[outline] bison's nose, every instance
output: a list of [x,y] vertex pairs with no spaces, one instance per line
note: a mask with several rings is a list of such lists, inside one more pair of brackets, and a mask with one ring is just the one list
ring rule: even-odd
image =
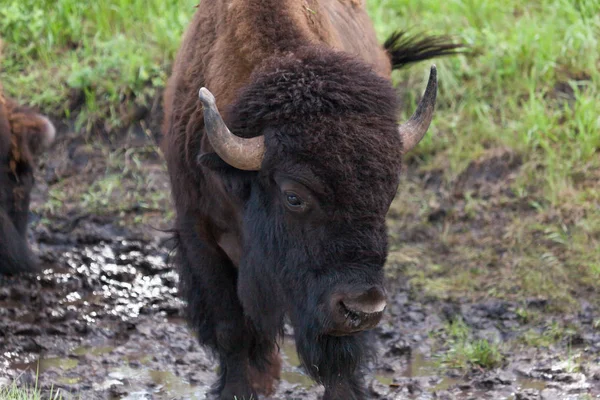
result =
[[380,321],[386,306],[386,295],[384,290],[378,286],[374,286],[366,290],[346,295],[338,299],[334,308],[334,321],[335,325],[332,334],[343,335],[374,328]]

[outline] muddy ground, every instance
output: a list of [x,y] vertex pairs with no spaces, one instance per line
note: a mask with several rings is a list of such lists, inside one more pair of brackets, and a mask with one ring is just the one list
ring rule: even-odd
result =
[[[119,140],[103,135],[77,136],[70,125],[62,125],[57,144],[42,162],[32,207],[31,242],[45,265],[42,275],[0,279],[0,385],[16,380],[22,384],[33,384],[39,374],[38,387],[60,389],[66,399],[203,399],[215,376],[215,362],[199,347],[182,319],[182,304],[177,297],[177,274],[169,266],[169,218],[168,180],[161,156],[155,148],[152,124],[138,124],[118,135]],[[551,317],[578,327],[577,333],[541,349],[517,344],[516,338],[529,327],[522,317],[523,311],[544,308],[544,299],[528,299],[527,303],[489,298],[450,300],[422,296],[401,269],[390,271],[389,290],[392,298],[383,323],[372,333],[379,350],[379,359],[371,365],[367,380],[374,399],[600,399],[600,331],[594,327],[599,311],[583,299],[576,312]],[[472,165],[457,181],[453,191],[444,190],[436,174],[419,175],[409,167],[407,180],[432,196],[437,202],[428,218],[432,226],[406,229],[406,219],[393,208],[389,219],[392,242],[391,263],[402,263],[402,257],[409,257],[395,243],[411,243],[431,258],[444,257],[444,249],[435,243],[435,224],[446,216],[450,207],[461,207],[456,190],[498,191],[496,184],[520,163],[506,150],[494,149],[484,161]],[[452,349],[445,328],[449,321],[461,317],[472,331],[472,340],[480,338],[499,345],[505,358],[499,367],[488,370],[475,367],[464,369],[442,368],[443,355]],[[292,341],[288,340],[281,346],[284,360],[283,378],[273,399],[317,399],[322,391],[301,371]],[[461,228],[480,233],[486,228],[476,219]]]

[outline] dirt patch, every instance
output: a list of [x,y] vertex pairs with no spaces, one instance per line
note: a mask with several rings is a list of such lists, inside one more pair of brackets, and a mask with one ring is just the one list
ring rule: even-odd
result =
[[510,183],[514,180],[515,173],[522,164],[522,157],[510,149],[504,148],[495,148],[485,152],[478,160],[471,162],[467,168],[458,178],[454,187],[454,192],[455,196],[460,197],[462,193],[469,192],[473,195],[480,197],[489,197],[500,194],[501,190],[510,187]]

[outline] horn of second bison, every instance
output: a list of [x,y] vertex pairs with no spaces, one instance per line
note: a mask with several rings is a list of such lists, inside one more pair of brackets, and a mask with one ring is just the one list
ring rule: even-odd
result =
[[199,98],[203,105],[204,111],[204,123],[206,132],[211,145],[216,153],[228,164],[235,168],[242,170],[255,171],[260,169],[265,152],[264,136],[260,136],[248,139],[239,137],[233,134],[228,128],[222,118],[217,108],[214,95],[206,88],[202,87],[199,92]]
[[432,120],[436,101],[437,89],[437,70],[435,65],[432,65],[426,90],[416,110],[409,120],[403,124],[399,126],[398,130],[402,140],[404,153],[415,147],[422,139],[426,133]]

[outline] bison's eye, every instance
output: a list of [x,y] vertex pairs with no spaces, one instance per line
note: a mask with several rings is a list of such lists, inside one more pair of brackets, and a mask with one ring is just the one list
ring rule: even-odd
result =
[[299,195],[295,193],[290,191],[286,191],[284,194],[287,206],[292,210],[295,211],[302,211],[305,207],[305,203]]

